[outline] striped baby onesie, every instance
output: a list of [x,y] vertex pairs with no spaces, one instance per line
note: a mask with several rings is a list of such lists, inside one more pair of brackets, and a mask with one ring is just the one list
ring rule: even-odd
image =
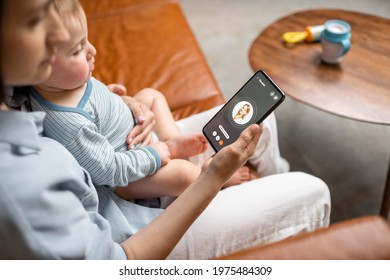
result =
[[110,92],[106,86],[92,77],[88,82],[84,95],[76,108],[57,105],[47,101],[32,88],[30,90],[30,104],[33,111],[43,111],[47,113],[44,122],[44,132],[45,136],[52,138],[62,144],[72,153],[79,163],[83,167],[89,172],[95,185],[103,185],[111,187],[118,186],[126,186],[130,182],[136,181],[154,173],[161,167],[161,161],[156,151],[150,147],[141,147],[134,150],[127,150],[126,137],[135,124],[133,116],[130,110],[125,104],[120,97]]

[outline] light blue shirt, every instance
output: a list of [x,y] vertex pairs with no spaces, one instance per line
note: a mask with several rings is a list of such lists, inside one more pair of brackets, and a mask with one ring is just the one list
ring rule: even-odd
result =
[[93,187],[88,173],[80,167],[74,157],[59,143],[51,139],[39,136],[42,131],[42,124],[45,114],[41,112],[29,113],[4,111],[0,111],[0,259],[124,259],[126,256],[120,244],[122,242],[161,213],[162,209],[152,209],[133,204],[119,198],[111,191],[103,187]]

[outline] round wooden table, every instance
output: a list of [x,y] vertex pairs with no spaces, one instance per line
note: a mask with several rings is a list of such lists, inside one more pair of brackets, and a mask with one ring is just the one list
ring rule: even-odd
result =
[[[266,70],[289,96],[296,100],[327,112],[351,119],[378,124],[390,125],[390,20],[388,19],[366,14],[340,10],[322,9],[317,10],[308,10],[292,14],[282,18],[273,23],[260,33],[251,46],[249,56],[251,66],[254,71],[261,69]],[[321,43],[308,43],[288,44],[283,41],[282,34],[291,31],[304,31],[306,26],[321,25],[331,19],[340,19],[346,21],[350,24],[352,33],[351,48],[340,64],[332,65],[321,62]],[[386,217],[390,206],[390,162],[381,210],[381,214]]]

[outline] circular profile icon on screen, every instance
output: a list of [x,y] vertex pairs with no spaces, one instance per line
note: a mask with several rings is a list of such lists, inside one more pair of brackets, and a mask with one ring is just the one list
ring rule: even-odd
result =
[[252,105],[247,101],[242,101],[237,103],[234,107],[232,111],[232,118],[235,123],[239,125],[243,125],[249,122],[252,118],[254,111]]

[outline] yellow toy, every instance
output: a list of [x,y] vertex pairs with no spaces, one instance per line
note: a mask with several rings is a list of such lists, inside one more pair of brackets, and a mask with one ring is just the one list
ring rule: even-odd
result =
[[282,37],[283,37],[284,41],[288,43],[297,43],[303,40],[305,40],[308,42],[312,42],[319,41],[321,36],[321,32],[325,29],[323,25],[318,25],[316,26],[307,26],[305,30],[306,31],[298,32],[288,32],[284,33]]

